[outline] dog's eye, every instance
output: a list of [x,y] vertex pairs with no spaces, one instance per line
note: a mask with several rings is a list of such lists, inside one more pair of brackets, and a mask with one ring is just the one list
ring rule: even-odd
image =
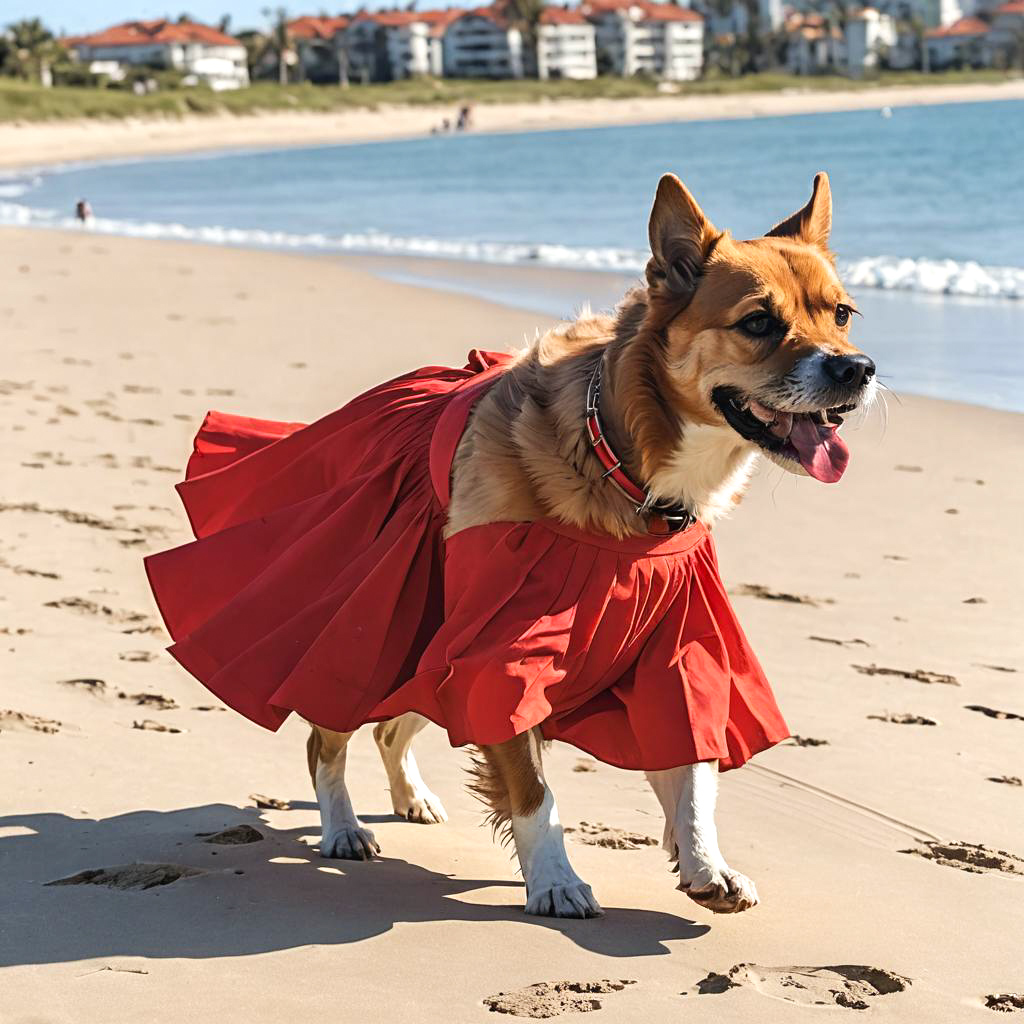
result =
[[836,306],[835,317],[835,322],[838,327],[845,327],[849,323],[852,311],[848,305],[840,304]]
[[779,322],[767,312],[757,312],[743,319],[739,325],[745,332],[755,337],[765,337],[775,332],[779,326]]

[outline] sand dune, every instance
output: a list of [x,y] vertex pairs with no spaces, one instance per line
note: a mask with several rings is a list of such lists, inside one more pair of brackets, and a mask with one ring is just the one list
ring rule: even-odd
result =
[[764,904],[739,918],[714,918],[678,893],[660,848],[661,813],[642,779],[556,746],[549,767],[576,867],[609,912],[588,923],[526,918],[514,865],[481,825],[481,810],[463,788],[465,757],[432,728],[417,748],[422,771],[450,813],[448,825],[419,826],[394,817],[372,739],[360,733],[350,755],[353,798],[384,849],[381,862],[321,861],[300,722],[272,736],[228,712],[162,653],[165,638],[145,583],[140,557],[188,537],[172,488],[199,420],[209,406],[289,420],[316,418],[366,386],[418,364],[461,359],[470,346],[514,346],[544,318],[385,282],[322,260],[78,235],[0,231],[0,406],[5,468],[0,483],[0,778],[0,981],[4,1019],[73,1022],[327,1019],[486,1022],[494,1012],[593,1013],[595,1022],[808,1020],[809,1007],[902,1022],[986,1021],[1024,1005],[1020,950],[1024,947],[1024,746],[1021,613],[1024,546],[1016,542],[1024,417],[905,396],[849,435],[854,462],[837,489],[764,471],[734,519],[717,532],[724,577],[799,741],[785,743],[723,779],[720,827],[726,856],[756,880]]

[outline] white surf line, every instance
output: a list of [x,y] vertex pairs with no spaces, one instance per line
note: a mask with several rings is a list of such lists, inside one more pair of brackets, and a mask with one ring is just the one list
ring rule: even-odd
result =
[[789,785],[831,803],[847,808],[890,827],[919,841],[930,840],[936,842],[943,842],[941,837],[921,827],[889,815],[869,806],[850,799],[832,791],[762,765],[749,764],[744,767],[773,780],[784,786]]

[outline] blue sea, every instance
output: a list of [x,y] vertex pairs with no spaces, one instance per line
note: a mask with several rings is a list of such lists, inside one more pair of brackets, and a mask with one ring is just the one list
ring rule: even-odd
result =
[[[342,252],[634,274],[646,263],[646,221],[657,180],[667,170],[682,177],[712,220],[741,238],[758,235],[806,201],[814,172],[828,170],[835,202],[833,243],[847,284],[896,330],[909,332],[907,363],[924,365],[910,374],[910,389],[1021,409],[1024,375],[1024,103],[1009,101],[845,113],[511,134],[440,136],[371,144],[212,154],[67,166],[0,177],[0,223],[68,227],[76,199],[88,198],[96,215],[95,230],[138,236],[317,252]],[[946,366],[935,353],[967,339],[973,347],[972,386],[963,394],[964,353],[950,349]],[[487,293],[485,277],[468,287],[456,272],[421,274],[437,285]]]

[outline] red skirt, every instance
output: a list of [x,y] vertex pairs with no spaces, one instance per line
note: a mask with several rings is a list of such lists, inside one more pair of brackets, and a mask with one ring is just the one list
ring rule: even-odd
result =
[[414,710],[446,729],[453,745],[498,743],[539,725],[545,738],[565,741],[614,766],[655,771],[715,758],[729,769],[790,735],[726,595],[711,537],[701,524],[669,538],[612,539],[549,520],[488,523],[443,538],[451,461],[473,404],[508,363],[508,357],[474,351],[466,368],[425,368],[379,386],[309,427],[210,413],[200,429],[180,492],[197,541],[146,558],[146,569],[179,662],[228,705],[268,729],[277,729],[291,712],[339,733]]

